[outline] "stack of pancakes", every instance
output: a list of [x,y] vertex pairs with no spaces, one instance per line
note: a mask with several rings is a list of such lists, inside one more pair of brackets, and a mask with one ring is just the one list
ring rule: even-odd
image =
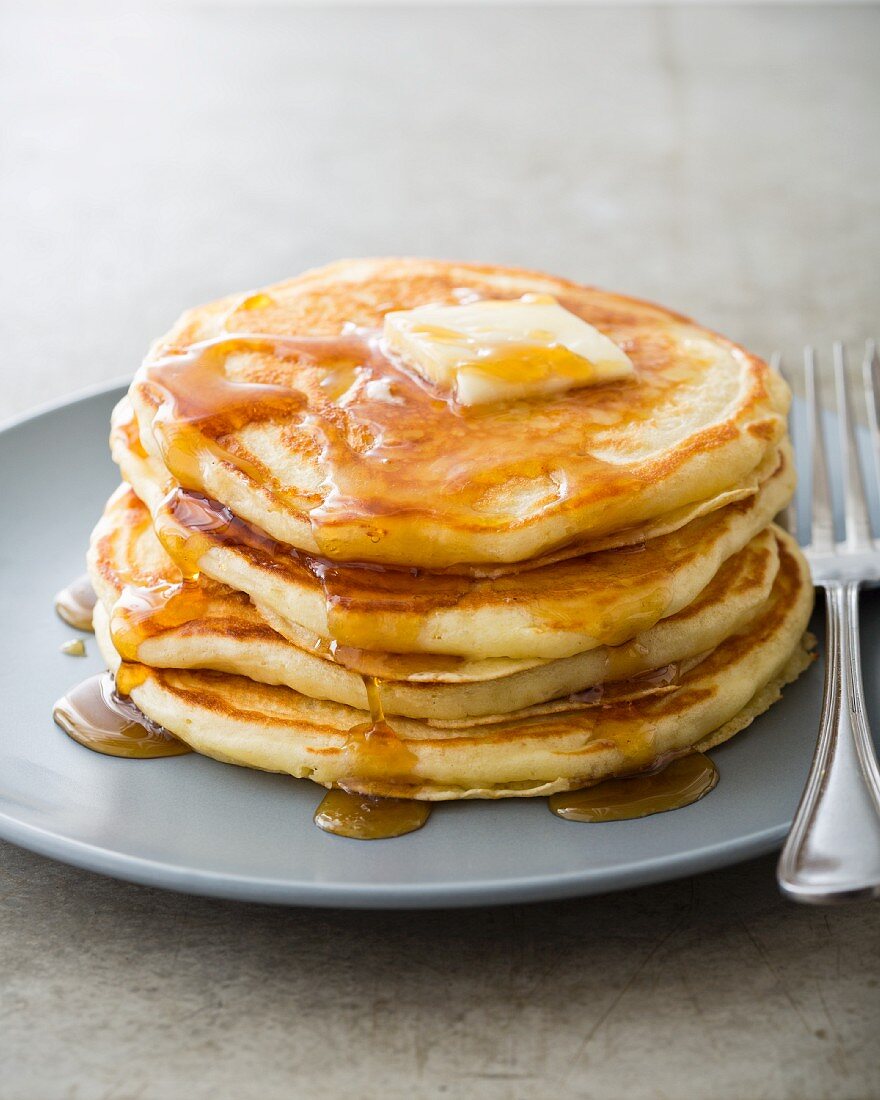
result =
[[[794,541],[772,521],[793,495],[794,473],[786,432],[787,388],[764,363],[726,340],[658,307],[530,272],[437,262],[386,260],[339,263],[261,291],[191,310],[152,350],[114,414],[110,446],[125,483],[111,498],[92,538],[88,568],[99,599],[94,618],[101,649],[123,692],[151,719],[209,757],[370,794],[436,799],[544,795],[651,768],[675,756],[716,745],[751,723],[810,662],[804,633],[813,601],[808,571]],[[461,409],[384,350],[379,335],[385,313],[431,303],[517,298],[529,292],[549,295],[621,346],[636,368],[632,379],[536,398]]]

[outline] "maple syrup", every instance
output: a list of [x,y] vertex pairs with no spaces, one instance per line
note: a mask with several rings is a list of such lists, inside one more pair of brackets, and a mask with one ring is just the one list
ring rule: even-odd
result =
[[412,770],[418,759],[386,722],[381,699],[381,682],[373,676],[363,676],[370,710],[370,721],[349,729],[344,749],[351,772],[351,778],[340,780],[340,786],[329,791],[317,808],[314,817],[315,824],[324,831],[356,839],[381,839],[403,835],[421,828],[430,816],[431,804],[413,799],[380,797],[363,792],[373,782],[400,785],[413,785],[414,779]]
[[690,666],[690,662],[672,662],[659,668],[636,674],[624,680],[601,682],[581,691],[573,693],[566,698],[569,702],[577,704],[595,704],[610,705],[620,702],[629,702],[645,695],[662,694],[675,688],[683,671]]
[[663,768],[642,774],[609,779],[584,789],[553,794],[548,800],[551,812],[567,820],[583,822],[604,822],[634,819],[684,807],[698,801],[712,790],[718,782],[718,771],[711,759],[702,753],[694,753],[674,759]]
[[175,756],[191,752],[188,746],[143,714],[132,701],[119,694],[112,676],[106,672],[89,678],[72,689],[56,703],[53,709],[53,718],[62,730],[81,745],[96,752],[117,757],[143,759]]
[[[169,491],[155,517],[155,531],[161,543],[188,580],[198,578],[202,557],[216,546],[229,546],[262,567],[268,566],[296,584],[321,586],[335,661],[357,671],[393,679],[420,671],[420,661],[430,670],[437,670],[439,661],[447,661],[450,669],[459,663],[455,655],[434,654],[425,662],[425,647],[437,641],[422,638],[425,616],[470,600],[502,604],[524,599],[523,579],[509,573],[475,582],[467,574],[406,569],[369,562],[339,563],[285,544],[234,514],[228,507],[196,491],[178,488]],[[612,598],[609,594],[607,614],[598,606],[595,634],[603,644],[620,644],[632,630],[646,630],[667,613],[674,595],[675,550],[666,551],[663,539],[658,539],[646,559],[622,567],[617,557]],[[588,558],[559,563],[544,573],[533,573],[528,605],[535,618],[556,631],[580,634],[583,628],[583,609],[579,591],[588,599],[592,575],[609,585],[608,550]],[[392,645],[397,656],[387,663],[379,655],[390,652]],[[376,605],[380,600],[388,615],[377,615]],[[513,658],[530,654],[508,653]]]
[[97,599],[95,591],[87,574],[82,574],[55,595],[54,605],[56,612],[62,620],[73,628],[84,631],[93,631],[92,618]]
[[431,804],[411,799],[385,798],[359,794],[335,788],[325,795],[315,812],[314,823],[325,832],[360,840],[370,840],[391,838],[418,830],[426,823],[431,811]]
[[209,594],[200,583],[190,580],[178,582],[158,582],[151,586],[125,586],[113,607],[110,618],[110,630],[113,644],[123,661],[137,663],[139,647],[144,640],[156,634],[182,626],[186,623],[202,618],[210,601]]
[[357,785],[361,789],[371,783],[381,783],[399,786],[412,786],[417,782],[413,773],[418,761],[416,754],[408,747],[386,720],[381,700],[381,681],[371,676],[363,676],[370,712],[370,721],[356,725],[347,731],[344,749],[348,776],[340,781],[340,786],[344,788]]
[[[172,349],[162,358],[144,364],[134,381],[159,401],[151,428],[166,467],[183,488],[200,489],[202,462],[213,459],[231,463],[258,485],[270,481],[269,470],[221,444],[218,437],[228,435],[244,426],[281,417],[289,420],[306,405],[306,395],[294,386],[237,379],[227,367],[235,357],[267,357],[285,361],[317,360],[339,362],[352,357],[359,359],[369,346],[359,337],[286,337],[267,334],[231,333],[197,343],[183,349]],[[257,294],[246,300],[249,309],[264,307],[267,296]]]

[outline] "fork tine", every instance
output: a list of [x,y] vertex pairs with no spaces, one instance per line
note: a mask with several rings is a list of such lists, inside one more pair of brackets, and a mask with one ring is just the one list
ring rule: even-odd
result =
[[[796,539],[798,538],[797,513],[795,501],[793,497],[781,514],[783,524],[786,530]],[[789,372],[783,361],[781,353],[777,351],[771,357],[770,364],[771,368],[780,374],[791,391],[792,387],[792,380]],[[789,437],[793,436],[792,432],[794,413],[793,403],[789,410],[788,419]]]
[[824,453],[819,397],[816,384],[817,378],[815,354],[811,346],[804,349],[804,369],[807,404],[807,444],[811,457],[812,480],[811,489],[812,506],[810,544],[809,549],[815,553],[832,553],[834,543],[832,509],[827,468]]
[[867,419],[874,486],[879,501],[880,499],[880,424],[878,424],[878,404],[876,374],[877,360],[876,346],[873,340],[869,340],[866,344],[863,365],[863,375],[865,395],[867,407]]
[[849,550],[862,550],[871,548],[871,533],[866,500],[855,435],[855,426],[852,420],[850,402],[845,347],[838,341],[833,347],[833,356],[836,398],[840,437],[839,442],[845,518],[845,544]]

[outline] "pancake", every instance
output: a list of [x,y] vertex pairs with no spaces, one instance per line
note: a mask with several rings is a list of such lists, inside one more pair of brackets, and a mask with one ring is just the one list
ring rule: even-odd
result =
[[[235,764],[309,778],[325,786],[339,784],[359,792],[433,800],[535,796],[589,785],[609,776],[634,773],[676,755],[719,743],[751,723],[810,662],[810,640],[803,635],[812,606],[812,587],[806,563],[790,536],[778,530],[780,566],[769,598],[745,631],[731,636],[680,678],[674,690],[630,702],[620,702],[523,718],[512,712],[495,722],[443,730],[417,719],[394,718],[393,728],[371,738],[365,712],[225,673],[136,667],[130,695],[145,714],[203,754]],[[111,668],[120,663],[103,618],[96,621],[100,649]]]
[[338,565],[289,549],[201,496],[177,490],[167,497],[155,462],[131,443],[122,420],[112,433],[113,454],[125,478],[150,509],[163,543],[190,574],[201,572],[249,595],[272,625],[296,642],[298,628],[342,645],[366,650],[456,656],[476,661],[497,658],[550,660],[568,657],[604,645],[619,645],[686,607],[708,585],[724,561],[742,549],[789,501],[794,485],[794,468],[787,440],[778,447],[775,468],[756,493],[691,520],[688,524],[644,543],[555,562],[537,569],[480,577],[422,571]]
[[[148,511],[131,489],[123,485],[110,499],[91,539],[88,558],[90,577],[113,630],[114,645],[127,660],[162,668],[197,668],[238,674],[264,683],[285,685],[312,697],[364,708],[368,706],[363,680],[357,669],[382,676],[382,698],[386,713],[440,721],[480,718],[534,706],[609,682],[626,680],[692,660],[712,649],[732,633],[744,629],[768,598],[778,567],[777,539],[772,529],[763,532],[727,561],[698,598],[681,611],[621,646],[600,648],[567,659],[547,662],[498,660],[414,666],[411,660],[383,654],[339,653],[350,664],[346,668],[325,649],[293,644],[274,630],[246,596],[205,576],[186,582],[155,536]],[[630,688],[630,694],[643,693],[650,684],[644,681]]]
[[[332,560],[438,568],[464,563],[517,563],[613,536],[743,487],[784,435],[789,395],[785,383],[758,358],[685,318],[652,305],[529,271],[418,260],[344,261],[248,295],[232,297],[190,311],[155,345],[130,388],[142,446],[178,484],[215,499],[280,542]],[[527,293],[549,294],[621,346],[636,367],[633,379],[556,394],[552,400],[519,400],[462,411],[386,354],[365,331],[377,331],[386,312],[431,303],[454,303],[468,297],[515,298]]]
[[[771,447],[766,451],[761,461],[740,484],[701,501],[696,501],[672,510],[643,523],[628,527],[603,536],[581,538],[534,558],[514,563],[456,563],[431,569],[432,572],[458,574],[475,577],[493,577],[535,568],[602,550],[635,545],[683,527],[693,519],[754,495],[779,466],[779,448]],[[127,396],[119,401],[111,416],[111,452],[120,466],[135,457],[142,461],[151,479],[166,495],[179,488],[178,484],[157,461],[149,456],[142,446],[130,400]]]

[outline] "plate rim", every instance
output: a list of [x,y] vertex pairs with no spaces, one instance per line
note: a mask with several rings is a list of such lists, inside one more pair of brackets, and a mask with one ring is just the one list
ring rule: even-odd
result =
[[110,381],[98,382],[76,390],[65,396],[42,403],[0,421],[0,436],[49,414],[60,411],[67,407],[100,397],[108,395],[115,390],[128,389],[131,379],[131,374],[118,376]]
[[688,851],[607,868],[499,880],[390,885],[317,883],[213,872],[125,854],[27,823],[0,812],[0,838],[46,857],[108,877],[182,893],[239,901],[314,908],[378,909],[442,909],[532,903],[598,895],[645,886],[722,868],[779,850],[788,826],[776,827]]

